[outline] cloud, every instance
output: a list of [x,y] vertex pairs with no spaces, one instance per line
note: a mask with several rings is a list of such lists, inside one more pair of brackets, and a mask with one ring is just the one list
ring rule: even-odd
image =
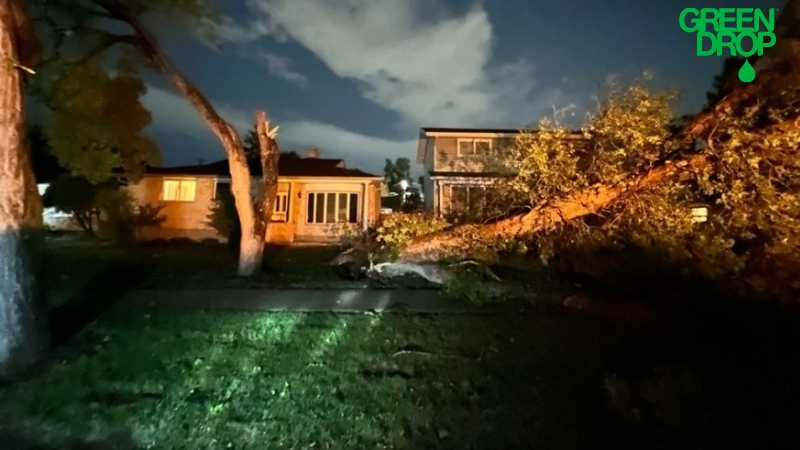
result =
[[[498,62],[493,56],[495,41],[492,26],[487,13],[482,7],[475,7],[462,15],[454,15],[424,0],[344,0],[337,2],[322,0],[248,0],[256,19],[228,33],[236,41],[262,32],[282,40],[291,39],[309,49],[339,77],[355,80],[361,88],[364,97],[400,115],[406,127],[425,125],[448,126],[514,126],[538,113],[531,108],[540,106],[542,94],[551,96],[553,90],[538,86],[534,76],[534,64],[524,59],[508,62]],[[230,21],[227,26],[237,28]]]
[[294,71],[291,68],[292,64],[289,59],[280,55],[268,52],[263,52],[261,56],[265,62],[269,71],[271,74],[297,84],[299,86],[305,88],[308,84],[308,78],[304,75]]
[[[356,133],[328,124],[305,120],[299,121],[280,122],[278,141],[281,147],[288,150],[302,150],[311,146],[319,146],[323,157],[343,158],[349,166],[380,173],[384,158],[408,157],[412,159],[416,150],[416,140],[396,141]],[[170,164],[191,164],[202,158],[208,161],[224,158],[223,150],[216,137],[203,122],[198,114],[183,97],[164,89],[149,86],[142,103],[152,112],[153,120],[148,130],[156,136],[159,143],[175,146],[181,145],[181,149],[165,148],[161,149],[169,158]],[[218,112],[236,128],[243,133],[252,127],[255,112],[242,111],[225,105],[217,105]],[[177,151],[184,153],[178,158],[173,154]]]

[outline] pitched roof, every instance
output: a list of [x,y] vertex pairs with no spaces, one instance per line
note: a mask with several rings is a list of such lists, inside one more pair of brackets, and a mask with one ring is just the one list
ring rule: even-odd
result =
[[[378,176],[357,169],[350,169],[346,168],[343,160],[339,159],[280,157],[278,167],[279,176],[296,177],[375,178],[382,178]],[[178,175],[215,176],[226,177],[230,174],[227,159],[207,164],[173,167],[152,167],[147,169],[146,173],[153,175]],[[252,176],[262,176],[260,163],[250,162],[249,167]]]
[[424,127],[420,130],[425,133],[439,132],[442,133],[486,133],[509,134],[518,134],[522,131],[519,128],[515,129],[484,128],[459,128],[437,127]]

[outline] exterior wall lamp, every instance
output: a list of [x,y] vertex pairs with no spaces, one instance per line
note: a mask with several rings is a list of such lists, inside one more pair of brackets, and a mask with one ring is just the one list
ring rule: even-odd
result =
[[709,209],[707,204],[700,203],[696,203],[691,205],[691,216],[693,223],[703,223],[708,221]]

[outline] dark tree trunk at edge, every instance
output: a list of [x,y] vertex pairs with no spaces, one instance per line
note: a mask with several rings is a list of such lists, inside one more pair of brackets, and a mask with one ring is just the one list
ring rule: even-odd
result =
[[24,69],[32,65],[32,45],[35,41],[21,0],[3,0],[0,4],[0,377],[8,376],[39,358],[45,349],[47,341],[37,288],[38,247],[42,236],[42,204],[37,189],[28,149],[24,118],[23,77]]

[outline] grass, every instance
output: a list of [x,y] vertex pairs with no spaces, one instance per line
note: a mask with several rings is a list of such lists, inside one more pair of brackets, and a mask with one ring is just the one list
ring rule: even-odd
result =
[[130,442],[141,448],[201,449],[210,448],[353,448],[518,448],[532,444],[541,448],[588,448],[598,442],[619,442],[625,436],[607,410],[599,356],[610,341],[588,338],[600,334],[613,340],[613,331],[573,316],[553,315],[515,317],[378,315],[197,313],[183,314],[126,311],[114,310],[73,338],[56,364],[32,380],[0,389],[0,413],[5,423],[58,449],[71,440],[111,439],[113,443]]
[[52,291],[67,290],[73,291],[102,282],[106,285],[109,278],[128,282],[139,288],[173,289],[296,287],[320,288],[347,285],[337,275],[336,270],[326,265],[338,252],[337,247],[325,246],[287,247],[270,247],[266,249],[264,273],[251,279],[236,278],[236,258],[226,245],[179,244],[159,246],[112,246],[89,242],[69,242],[47,245],[43,261],[47,288]]

